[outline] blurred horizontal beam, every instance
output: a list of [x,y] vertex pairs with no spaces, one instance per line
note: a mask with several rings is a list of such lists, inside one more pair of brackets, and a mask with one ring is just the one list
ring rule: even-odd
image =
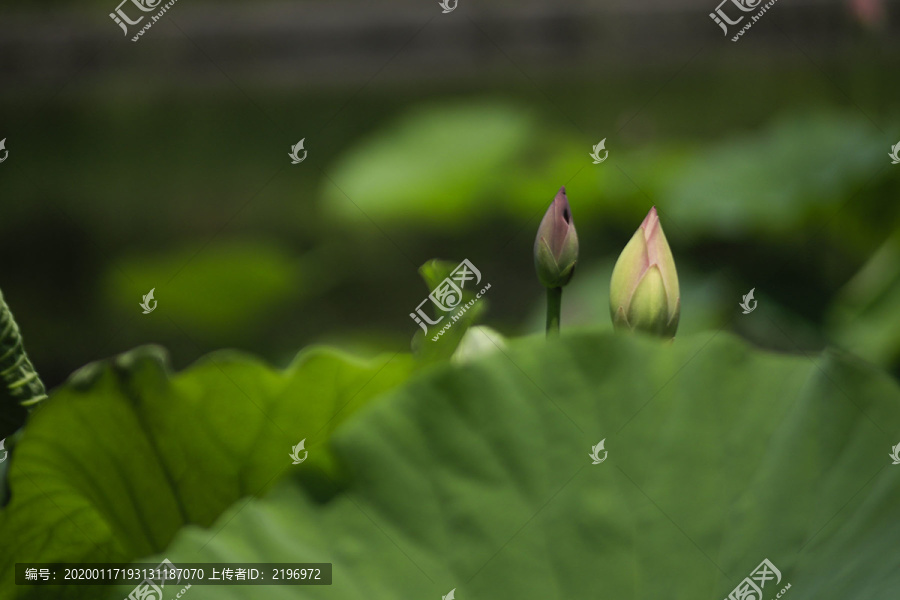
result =
[[718,0],[618,0],[604,3],[579,0],[497,2],[490,5],[461,0],[454,12],[443,15],[437,1],[395,2],[308,1],[287,3],[211,4],[195,0],[180,0],[135,44],[107,15],[116,8],[116,0],[109,0],[109,11],[99,7],[91,11],[50,10],[28,13],[4,13],[0,26],[0,97],[60,90],[69,86],[92,89],[113,87],[138,91],[156,86],[201,87],[223,85],[223,75],[257,85],[291,88],[365,83],[377,73],[379,82],[517,77],[562,72],[591,65],[614,70],[680,64],[706,46],[705,61],[765,62],[786,48],[816,56],[835,56],[870,36],[883,47],[897,48],[898,26],[886,21],[877,33],[864,31],[850,16],[847,2],[835,0],[781,0],[737,43],[732,43],[709,17]]

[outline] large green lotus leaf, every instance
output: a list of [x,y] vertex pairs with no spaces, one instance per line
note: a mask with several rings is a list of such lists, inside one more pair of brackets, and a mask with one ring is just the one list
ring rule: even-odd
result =
[[[603,333],[579,333],[548,342],[534,338],[509,344],[505,350],[462,365],[442,365],[421,374],[345,423],[332,439],[333,450],[351,474],[353,484],[326,500],[311,498],[302,479],[285,480],[269,496],[234,506],[212,529],[185,528],[164,555],[175,563],[211,561],[333,562],[334,584],[326,587],[191,587],[192,600],[319,598],[349,600],[439,598],[453,589],[460,600],[572,598],[722,600],[766,558],[781,571],[781,582],[769,581],[763,592],[768,600],[790,583],[789,599],[895,600],[900,580],[895,551],[900,531],[900,466],[891,466],[890,447],[900,432],[900,389],[890,377],[857,360],[830,351],[809,358],[757,351],[726,333],[709,332],[670,343]],[[596,465],[588,454],[603,439],[605,446]]]
[[[309,489],[327,495],[339,486],[340,476],[323,443],[337,425],[371,398],[405,380],[413,366],[410,355],[386,355],[365,362],[325,348],[302,352],[288,369],[281,372],[243,354],[225,351],[210,355],[176,376],[169,373],[165,354],[158,347],[144,347],[110,361],[92,364],[78,372],[32,415],[10,461],[9,484],[13,498],[0,514],[0,598],[13,596],[12,569],[15,562],[127,561],[163,550],[185,524],[212,525],[221,513],[240,498],[265,492],[279,477],[295,467],[288,455],[302,439],[309,454],[304,464]],[[79,597],[85,588],[58,589],[43,597]]]

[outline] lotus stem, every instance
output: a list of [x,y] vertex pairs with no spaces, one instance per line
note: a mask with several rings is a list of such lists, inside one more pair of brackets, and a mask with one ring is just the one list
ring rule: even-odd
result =
[[546,331],[547,337],[559,335],[561,306],[562,290],[561,286],[552,288],[547,288],[547,308]]

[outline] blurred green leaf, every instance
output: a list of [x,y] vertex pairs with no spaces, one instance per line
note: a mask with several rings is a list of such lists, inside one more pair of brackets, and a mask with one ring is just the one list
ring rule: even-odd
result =
[[809,114],[782,118],[760,132],[732,138],[703,150],[673,178],[662,203],[677,226],[691,232],[706,232],[720,238],[763,231],[784,234],[794,230],[816,212],[832,217],[835,210],[885,162],[885,150],[881,135],[866,119],[846,114]]
[[897,232],[883,244],[856,275],[850,280],[837,297],[828,317],[829,331],[836,341],[854,353],[882,366],[896,366],[900,361],[900,275],[900,232]]
[[[277,587],[277,598],[373,599],[438,598],[454,588],[459,599],[596,597],[614,598],[723,598],[766,557],[783,573],[781,583],[764,587],[768,599],[789,582],[795,599],[894,600],[900,577],[894,558],[900,512],[900,481],[889,465],[890,432],[900,428],[900,389],[890,377],[852,358],[828,351],[811,359],[757,351],[726,334],[705,334],[667,344],[633,336],[582,333],[547,343],[537,338],[513,343],[507,352],[461,366],[446,365],[413,380],[346,424],[331,439],[336,454],[351,474],[354,484],[322,504],[310,498],[299,481],[283,482],[269,497],[234,506],[211,531],[186,527],[163,555],[174,561],[333,562],[335,575],[332,587]],[[196,599],[239,600],[259,597],[258,588],[194,586],[189,593]],[[588,453],[602,439],[609,454],[604,464],[592,465]]]
[[[303,466],[312,487],[327,495],[342,479],[325,444],[334,428],[375,396],[401,383],[413,369],[411,356],[394,354],[362,361],[328,349],[303,351],[286,371],[276,371],[253,358],[232,352],[214,353],[174,377],[168,371],[165,357],[158,347],[144,347],[110,361],[89,365],[77,373],[32,415],[10,461],[11,503],[0,512],[0,599],[26,591],[11,582],[15,562],[78,562],[127,561],[163,550],[180,528],[190,523],[209,527],[227,507],[242,497],[263,493],[293,466],[289,455],[292,447],[303,439],[310,456]],[[74,586],[38,592],[57,598],[84,597],[85,589]]]
[[501,168],[522,152],[534,134],[534,123],[528,113],[513,106],[500,103],[481,102],[462,104],[445,104],[415,110],[361,142],[344,156],[332,170],[332,182],[324,183],[324,200],[326,209],[340,218],[354,222],[409,221],[447,226],[462,223],[469,213],[491,198],[484,184]]
[[[422,362],[427,363],[448,359],[453,355],[470,326],[479,319],[488,306],[485,298],[475,299],[476,294],[489,284],[483,280],[477,284],[474,280],[466,282],[467,286],[461,288],[462,296],[451,311],[443,312],[430,300],[423,305],[424,309],[433,311],[432,320],[439,320],[438,324],[432,325],[425,323],[428,327],[428,331],[417,330],[411,344],[414,356]],[[419,271],[429,290],[429,294],[443,285],[460,263],[456,263],[434,259],[423,264]],[[454,285],[458,285],[459,281],[454,281]],[[471,302],[471,307],[464,309]]]
[[303,264],[286,252],[268,243],[227,241],[165,253],[132,257],[120,261],[111,267],[105,280],[104,293],[109,303],[122,311],[134,314],[142,296],[154,287],[159,310],[147,317],[155,327],[171,327],[166,315],[186,329],[220,336],[244,330],[269,316],[273,308],[284,304],[288,299],[300,297],[314,287]]

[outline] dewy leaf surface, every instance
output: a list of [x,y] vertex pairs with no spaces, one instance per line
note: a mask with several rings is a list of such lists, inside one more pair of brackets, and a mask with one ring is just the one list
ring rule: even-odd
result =
[[[336,426],[368,400],[406,379],[413,365],[409,355],[385,355],[365,362],[325,348],[302,352],[286,371],[276,370],[253,358],[233,352],[214,353],[178,375],[169,374],[164,353],[156,347],[145,347],[107,362],[92,364],[78,372],[32,415],[10,463],[11,502],[0,513],[0,597],[9,598],[28,589],[12,584],[14,562],[74,562],[129,561],[163,550],[183,525],[211,526],[224,510],[242,497],[262,493],[292,468],[290,449],[304,438],[309,455],[304,463],[308,489],[327,496],[340,487],[341,478],[323,443]],[[83,588],[33,589],[37,597],[97,597]]]
[[[291,599],[394,600],[401,598],[439,598],[455,588],[456,599],[647,599],[722,600],[767,557],[782,572],[782,580],[763,589],[768,600],[790,582],[786,597],[798,600],[895,600],[900,582],[896,549],[900,531],[900,469],[886,456],[900,431],[900,390],[891,378],[855,359],[829,352],[807,358],[760,352],[724,333],[709,333],[665,344],[637,337],[590,333],[550,341],[522,340],[478,362],[442,366],[422,374],[345,423],[330,442],[353,483],[327,500],[313,499],[303,478],[283,481],[269,496],[233,506],[213,528],[186,527],[163,555],[175,563],[212,561],[333,562],[334,585],[297,587],[192,586],[191,600]],[[609,457],[598,465],[591,464],[590,449],[604,438]],[[106,590],[109,599],[128,594]]]

